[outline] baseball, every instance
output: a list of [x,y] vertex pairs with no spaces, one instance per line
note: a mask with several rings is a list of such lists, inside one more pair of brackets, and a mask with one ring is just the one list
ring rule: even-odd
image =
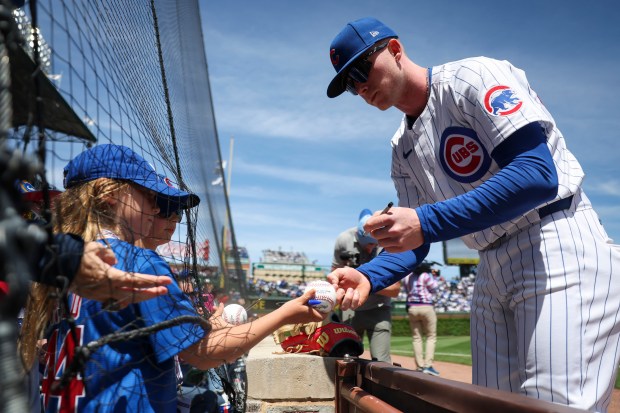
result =
[[333,286],[329,282],[321,280],[313,281],[307,284],[306,289],[315,289],[315,295],[314,300],[318,301],[318,304],[311,305],[320,312],[323,313],[329,313],[334,307],[336,303],[336,292]]
[[222,318],[229,324],[237,325],[244,324],[247,320],[247,313],[243,306],[236,304],[230,304],[225,306],[222,314]]

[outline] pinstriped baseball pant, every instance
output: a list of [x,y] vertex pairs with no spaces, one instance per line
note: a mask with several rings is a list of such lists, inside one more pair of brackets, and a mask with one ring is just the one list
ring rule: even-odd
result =
[[620,316],[620,246],[612,244],[587,200],[580,199],[579,207],[554,213],[509,238],[497,248],[482,252],[473,295],[471,321],[473,383],[593,411],[605,412],[610,402],[619,360]]

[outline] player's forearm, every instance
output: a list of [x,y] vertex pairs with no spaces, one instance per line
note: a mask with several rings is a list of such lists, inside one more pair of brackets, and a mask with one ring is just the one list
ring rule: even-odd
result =
[[424,259],[430,250],[430,245],[426,244],[416,249],[400,253],[390,253],[384,250],[376,257],[369,262],[362,265],[356,269],[363,274],[369,279],[371,286],[371,292],[375,293],[388,287],[396,283],[413,271]]

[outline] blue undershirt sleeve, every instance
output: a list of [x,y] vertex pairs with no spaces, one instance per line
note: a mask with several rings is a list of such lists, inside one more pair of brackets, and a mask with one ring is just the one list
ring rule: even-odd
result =
[[448,240],[476,232],[507,221],[525,213],[542,204],[551,200],[557,195],[558,179],[553,159],[546,143],[546,137],[539,123],[535,122],[527,125],[517,131],[495,148],[491,155],[501,169],[498,173],[473,190],[453,198],[432,204],[426,204],[416,208],[423,232],[425,243],[429,243]]
[[358,267],[357,270],[366,276],[369,280],[371,284],[371,292],[374,293],[383,289],[399,281],[413,271],[424,259],[427,255],[430,249],[430,244],[425,244],[417,249],[400,253],[390,253],[384,250],[371,261]]

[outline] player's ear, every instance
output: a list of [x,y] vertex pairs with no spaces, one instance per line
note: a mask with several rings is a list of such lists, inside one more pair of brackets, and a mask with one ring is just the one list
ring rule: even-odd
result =
[[387,48],[389,52],[392,56],[396,57],[397,60],[400,59],[400,55],[402,51],[402,46],[398,39],[393,38],[389,40]]

